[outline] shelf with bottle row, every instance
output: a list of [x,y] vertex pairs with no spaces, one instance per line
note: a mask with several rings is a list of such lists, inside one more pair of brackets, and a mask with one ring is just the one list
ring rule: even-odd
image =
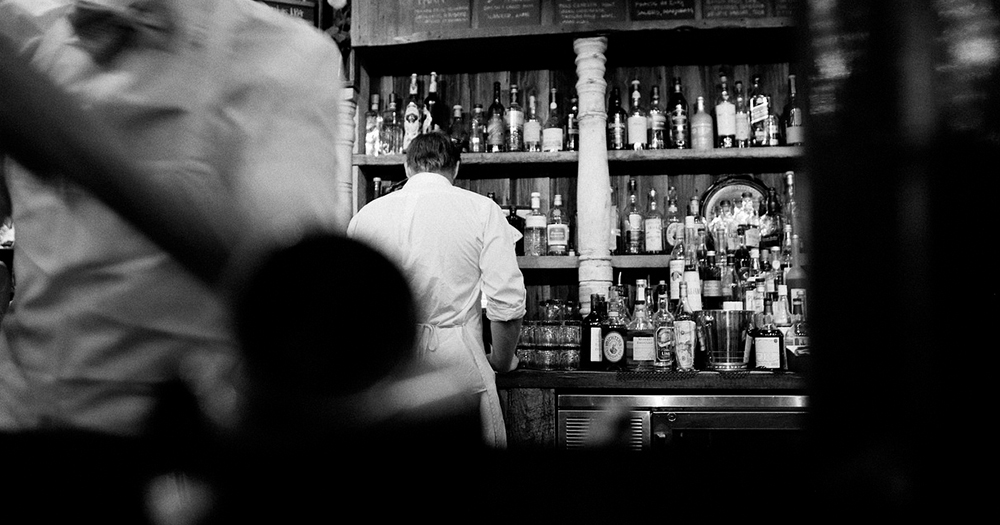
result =
[[[632,269],[665,268],[669,265],[670,254],[644,254],[640,255],[611,255],[611,267],[618,269]],[[520,269],[543,270],[576,269],[579,263],[579,256],[517,256]]]
[[[689,162],[710,163],[722,161],[740,161],[741,165],[747,162],[745,169],[755,169],[754,162],[794,161],[801,158],[805,152],[802,146],[776,146],[771,147],[739,148],[719,148],[704,150],[681,149],[643,150],[611,150],[607,151],[609,163],[638,163]],[[532,165],[551,164],[576,164],[579,155],[577,151],[554,152],[462,153],[462,165],[495,165],[518,164]],[[353,161],[354,166],[402,166],[405,162],[405,154],[381,155],[372,155],[354,154]]]

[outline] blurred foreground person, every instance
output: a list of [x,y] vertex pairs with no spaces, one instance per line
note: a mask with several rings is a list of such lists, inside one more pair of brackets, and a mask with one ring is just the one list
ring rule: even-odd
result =
[[[481,395],[484,438],[489,447],[506,447],[506,433],[493,372],[507,372],[518,366],[515,350],[525,309],[525,288],[514,250],[517,233],[506,221],[500,208],[489,198],[452,186],[460,165],[460,153],[442,132],[419,135],[409,146],[405,166],[407,181],[402,189],[367,204],[352,218],[347,235],[368,243],[385,254],[402,269],[420,302],[418,347],[421,359],[440,369],[450,369],[454,375],[468,382],[471,391]],[[486,353],[482,335],[481,294],[486,295],[487,313],[493,342],[491,352]]]

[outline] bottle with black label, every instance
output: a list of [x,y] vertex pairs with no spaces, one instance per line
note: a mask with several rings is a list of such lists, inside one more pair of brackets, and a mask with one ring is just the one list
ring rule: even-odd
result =
[[572,97],[570,104],[570,108],[566,115],[565,122],[566,143],[565,148],[568,151],[579,151],[579,136],[578,115],[579,111],[578,106],[578,97]]
[[608,107],[607,126],[607,150],[621,150],[626,149],[627,133],[627,125],[628,115],[621,106],[620,90],[616,87],[612,88]]
[[580,369],[585,370],[604,370],[604,365],[602,353],[603,331],[603,326],[606,321],[607,313],[607,305],[602,294],[591,294],[591,312],[583,319],[581,338],[581,360]]

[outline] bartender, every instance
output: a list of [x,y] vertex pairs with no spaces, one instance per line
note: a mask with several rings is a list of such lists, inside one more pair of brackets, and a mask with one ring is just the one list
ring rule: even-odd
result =
[[[506,221],[499,207],[491,199],[452,185],[459,171],[460,153],[444,134],[436,132],[418,136],[409,146],[405,166],[407,181],[401,189],[369,203],[358,212],[348,226],[348,235],[371,245],[397,264],[407,278],[418,305],[418,354],[423,361],[436,368],[449,370],[474,395],[479,395],[484,439],[487,447],[506,448],[506,433],[495,382],[495,372],[502,373],[517,368],[515,349],[525,308],[525,288],[514,250],[518,234]],[[482,335],[481,294],[485,296],[492,346],[487,354]]]

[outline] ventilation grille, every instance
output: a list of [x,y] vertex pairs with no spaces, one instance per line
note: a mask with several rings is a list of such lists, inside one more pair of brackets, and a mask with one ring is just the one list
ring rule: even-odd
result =
[[[614,440],[613,431],[613,425],[610,420],[610,412],[587,410],[569,410],[559,412],[558,419],[558,444],[560,448],[572,450],[577,449],[583,449],[598,443],[604,444]],[[650,441],[650,413],[646,411],[632,411],[628,413],[625,431],[628,447],[633,450],[640,451],[648,448]]]

